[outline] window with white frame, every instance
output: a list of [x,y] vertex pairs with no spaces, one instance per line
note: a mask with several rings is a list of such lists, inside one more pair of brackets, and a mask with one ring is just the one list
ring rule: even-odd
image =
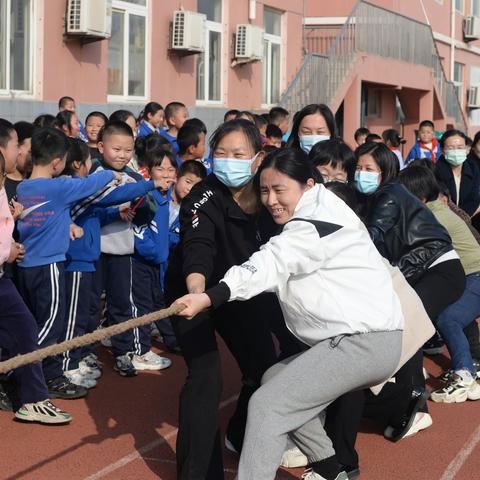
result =
[[0,90],[9,91],[15,91],[32,92],[32,62],[31,58],[32,54],[32,15],[33,4],[32,0],[0,0]]
[[147,0],[114,0],[112,6],[112,33],[109,40],[108,59],[108,96],[127,97],[133,99],[142,99],[146,97],[146,32]]
[[453,82],[455,86],[455,89],[461,106],[463,106],[463,93],[464,71],[464,65],[460,63],[456,62],[454,62],[454,69]]
[[470,14],[473,16],[475,16],[480,17],[480,0],[472,0],[471,3],[471,10]]
[[207,15],[206,27],[205,50],[197,56],[196,81],[196,99],[200,102],[221,102],[222,98],[222,40],[223,36],[222,15],[222,0],[198,0],[198,12]]
[[464,11],[464,0],[455,0],[455,8],[457,12],[463,13]]
[[278,11],[265,7],[264,12],[264,30],[265,28],[264,43],[263,74],[262,95],[262,104],[269,105],[278,103],[280,96],[281,62],[281,33],[282,13]]

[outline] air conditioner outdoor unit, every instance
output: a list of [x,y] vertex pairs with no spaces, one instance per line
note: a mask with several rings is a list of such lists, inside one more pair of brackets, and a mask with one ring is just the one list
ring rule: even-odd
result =
[[239,24],[236,29],[235,58],[237,61],[244,62],[261,60],[263,58],[264,46],[263,40],[264,34],[264,29],[260,27],[248,24]]
[[84,36],[102,38],[110,38],[111,34],[112,16],[112,0],[68,0],[66,22],[66,31],[67,35]]
[[467,16],[464,21],[464,38],[467,40],[471,40],[480,39],[480,17],[474,16]]
[[204,52],[206,15],[191,11],[177,10],[179,11],[174,11],[173,18],[172,45],[172,50],[182,50],[192,52]]
[[475,85],[477,86],[472,86],[469,88],[468,97],[468,107],[473,108],[480,108],[480,85]]

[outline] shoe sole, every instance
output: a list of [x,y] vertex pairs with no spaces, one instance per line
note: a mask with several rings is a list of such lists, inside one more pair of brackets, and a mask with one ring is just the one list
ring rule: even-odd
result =
[[433,423],[432,419],[430,415],[426,416],[424,416],[421,421],[420,421],[415,425],[415,429],[410,432],[406,432],[408,433],[402,438],[408,438],[415,435],[421,431],[425,429],[430,427]]
[[119,369],[114,366],[114,371],[116,371],[120,376],[125,377],[132,377],[137,376],[138,372],[137,371],[130,373],[128,373],[124,371]]
[[69,423],[73,420],[73,416],[67,419],[56,419],[52,417],[37,417],[33,414],[29,414],[28,417],[20,415],[17,411],[15,414],[16,419],[26,422],[34,422],[43,424],[56,425],[65,424]]
[[480,389],[477,389],[476,393],[471,392],[467,390],[460,395],[456,396],[445,396],[442,394],[436,395],[434,391],[431,395],[432,400],[437,403],[445,403],[449,404],[456,403],[462,403],[468,400],[473,401],[480,400]]
[[141,365],[137,364],[133,361],[132,363],[136,370],[141,371],[154,371],[163,370],[168,368],[172,365],[171,364],[167,366],[151,365]]
[[58,399],[71,400],[80,399],[86,397],[88,394],[88,389],[86,393],[71,395],[59,394],[55,392],[49,390],[48,392],[49,394],[49,398],[52,399]]

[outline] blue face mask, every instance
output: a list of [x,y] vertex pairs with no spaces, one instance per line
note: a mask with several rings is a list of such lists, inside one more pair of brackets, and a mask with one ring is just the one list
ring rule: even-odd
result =
[[221,182],[226,186],[230,188],[240,188],[247,184],[254,176],[254,171],[252,174],[252,165],[258,156],[258,152],[252,159],[217,158],[213,159],[213,172],[220,182]]
[[329,140],[331,136],[325,135],[306,135],[302,136],[299,136],[299,140],[300,146],[304,152],[308,154],[311,150],[315,144],[319,142]]
[[380,173],[376,172],[357,171],[355,174],[355,186],[358,191],[364,194],[368,195],[373,193],[377,190],[379,183],[379,179]]

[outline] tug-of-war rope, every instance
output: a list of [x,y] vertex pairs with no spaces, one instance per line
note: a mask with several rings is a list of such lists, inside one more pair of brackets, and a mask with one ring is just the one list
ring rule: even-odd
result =
[[122,323],[105,328],[99,329],[91,333],[78,337],[25,354],[18,355],[0,363],[0,374],[5,373],[23,366],[40,361],[48,357],[61,354],[67,351],[98,342],[102,340],[135,328],[176,315],[186,308],[184,305],[173,305],[168,308],[156,311],[140,317],[134,318]]

